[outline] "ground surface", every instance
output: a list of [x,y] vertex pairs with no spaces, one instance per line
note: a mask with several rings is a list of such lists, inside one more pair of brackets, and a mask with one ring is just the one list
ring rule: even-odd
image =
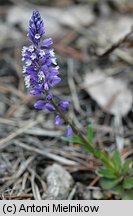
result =
[[71,101],[71,107],[67,115],[68,118],[72,118],[79,129],[84,133],[89,122],[93,124],[94,134],[93,145],[105,148],[111,152],[116,148],[120,150],[123,157],[133,158],[133,108],[132,103],[133,81],[133,36],[132,32],[133,20],[133,4],[131,0],[123,1],[107,1],[103,0],[99,1],[80,0],[76,1],[72,0],[37,1],[33,0],[25,1],[10,0],[12,1],[0,1],[0,109],[0,195],[1,199],[118,199],[112,192],[102,190],[99,184],[99,179],[94,172],[99,165],[99,162],[86,152],[77,144],[67,143],[61,140],[59,136],[64,135],[65,126],[55,127],[53,123],[54,115],[45,110],[39,112],[33,108],[33,103],[37,100],[33,96],[29,96],[25,89],[22,74],[21,51],[22,46],[28,44],[26,36],[26,31],[29,19],[34,8],[39,8],[45,23],[47,36],[53,37],[54,41],[54,47],[56,52],[62,80],[61,84],[56,88],[52,90],[57,97]]

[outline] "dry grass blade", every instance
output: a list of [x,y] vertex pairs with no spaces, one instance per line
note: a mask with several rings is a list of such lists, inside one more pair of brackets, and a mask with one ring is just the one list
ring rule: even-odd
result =
[[14,143],[14,144],[19,146],[29,151],[31,151],[44,156],[60,163],[66,165],[71,165],[69,166],[74,165],[78,165],[78,163],[74,161],[61,157],[61,156],[50,153],[47,149],[46,151],[46,147],[44,152],[42,149],[38,149],[34,147],[30,147],[30,146],[19,141],[15,140]]
[[5,138],[1,139],[0,144],[0,149],[4,148],[4,144],[10,141],[19,135],[23,133],[28,129],[36,125],[37,123],[38,125],[38,121],[31,121],[27,122],[22,128],[20,128]]
[[77,187],[77,183],[72,189],[68,197],[68,200],[72,200],[76,192]]
[[34,128],[31,128],[25,131],[24,133],[36,136],[43,136],[54,137],[58,137],[62,135],[62,132],[61,131],[51,130],[38,128],[32,127]]
[[76,110],[80,112],[81,112],[81,109],[79,101],[77,92],[76,87],[76,86],[73,79],[74,73],[74,63],[72,59],[68,59],[68,82],[70,89],[73,101],[73,103],[75,107]]
[[30,177],[32,189],[33,195],[36,201],[37,200],[41,200],[41,197],[39,189],[36,183],[35,182],[35,171],[33,170],[31,170],[31,179]]
[[22,162],[20,166],[18,171],[14,174],[14,178],[19,178],[24,172],[28,167],[30,163],[34,160],[34,158],[36,157],[32,156],[27,159],[27,160]]
[[29,175],[29,173],[27,172],[25,172],[22,177],[22,185],[21,190],[22,192],[25,191],[26,187],[26,183],[28,179]]
[[1,124],[5,124],[15,126],[18,124],[13,120],[8,119],[4,118],[0,118],[0,122]]
[[11,187],[9,186],[14,185],[13,188],[14,186],[14,190],[15,188],[15,183],[17,179],[22,181],[20,177],[25,171],[28,167],[31,162],[33,161],[34,157],[35,156],[30,156],[32,157],[29,157],[26,161],[22,162],[18,170],[18,171],[15,172],[9,179],[10,180],[2,178],[4,179],[2,180],[9,180],[6,182],[5,183],[1,188],[0,191],[2,194],[4,190],[5,192],[5,189]]

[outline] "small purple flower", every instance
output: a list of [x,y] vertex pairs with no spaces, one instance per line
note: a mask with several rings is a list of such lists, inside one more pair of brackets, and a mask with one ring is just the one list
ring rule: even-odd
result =
[[42,101],[44,100],[41,100],[37,101],[34,105],[34,107],[37,109],[43,109],[45,106],[46,102]]
[[53,94],[49,92],[46,98],[49,102],[53,97]]
[[72,134],[72,129],[70,125],[69,124],[66,128],[66,137],[70,137]]
[[48,47],[53,44],[53,42],[52,38],[46,38],[48,39],[44,39],[43,43],[45,47]]
[[69,107],[69,102],[64,100],[61,100],[59,103],[59,105],[61,109],[61,110],[66,111]]
[[49,111],[54,111],[55,109],[52,104],[48,103],[46,103],[45,106]]
[[60,125],[62,122],[62,120],[60,116],[58,115],[56,116],[54,121],[55,125]]

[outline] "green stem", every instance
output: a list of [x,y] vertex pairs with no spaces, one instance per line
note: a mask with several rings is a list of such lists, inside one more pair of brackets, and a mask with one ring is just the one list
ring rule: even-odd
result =
[[[100,159],[103,164],[108,164],[109,167],[114,168],[112,165],[111,161],[110,160],[110,159],[105,161],[105,157],[102,157],[97,155],[96,153],[96,149],[92,146],[91,145],[87,140],[76,127],[73,122],[69,121],[65,115],[61,110],[59,106],[57,105],[53,99],[52,98],[51,102],[55,109],[58,114],[59,114],[66,124],[70,125],[74,134],[81,140],[84,146],[85,147],[86,147],[89,152],[93,154],[93,156],[94,156],[99,159]],[[104,156],[104,153],[106,153],[104,149],[104,151],[102,155],[103,156]]]
[[106,152],[104,149],[102,154],[98,155],[96,149],[92,146],[91,145],[88,141],[83,135],[76,127],[74,123],[72,121],[68,120],[64,113],[61,111],[60,107],[56,104],[54,100],[52,98],[51,103],[55,109],[56,111],[64,121],[67,124],[71,126],[73,132],[81,141],[81,142],[87,150],[91,153],[92,153],[93,156],[101,160],[102,163],[105,167],[106,165],[112,169],[114,169],[114,167],[111,161],[111,157],[110,159],[109,154],[107,158]]
[[57,112],[65,122],[66,124],[70,125],[72,129],[74,134],[80,138],[80,140],[85,144],[83,145],[87,145],[88,150],[93,154],[94,154],[95,149],[90,145],[86,139],[80,132],[76,127],[74,124],[75,123],[70,122],[66,117],[64,113],[60,110],[59,106],[55,103],[53,99],[52,98],[51,102]]

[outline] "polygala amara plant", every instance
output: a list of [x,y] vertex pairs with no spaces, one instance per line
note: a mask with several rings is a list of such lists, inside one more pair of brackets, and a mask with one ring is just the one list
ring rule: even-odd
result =
[[[22,60],[25,64],[23,67],[23,73],[25,85],[29,92],[31,94],[36,96],[37,100],[34,105],[35,109],[46,109],[51,112],[55,112],[55,117],[54,121],[55,125],[59,125],[64,122],[66,126],[66,137],[62,137],[66,141],[80,144],[82,146],[95,157],[101,161],[101,166],[95,171],[101,178],[100,183],[103,188],[107,190],[112,190],[122,198],[126,199],[133,199],[133,192],[128,190],[133,189],[133,176],[132,161],[127,159],[128,160],[122,160],[120,153],[116,150],[110,155],[107,151],[103,149],[99,149],[95,148],[92,144],[93,132],[91,124],[88,127],[86,136],[79,131],[75,125],[72,120],[68,119],[65,114],[69,108],[69,102],[65,100],[60,100],[55,102],[54,97],[51,91],[53,86],[58,85],[61,81],[59,74],[59,67],[57,63],[55,55],[54,50],[51,46],[53,42],[51,38],[43,38],[45,32],[44,27],[44,23],[42,19],[38,10],[34,10],[29,22],[28,34],[27,35],[30,42],[30,46],[24,46],[22,49]],[[43,96],[44,100],[39,100],[38,98]]]

